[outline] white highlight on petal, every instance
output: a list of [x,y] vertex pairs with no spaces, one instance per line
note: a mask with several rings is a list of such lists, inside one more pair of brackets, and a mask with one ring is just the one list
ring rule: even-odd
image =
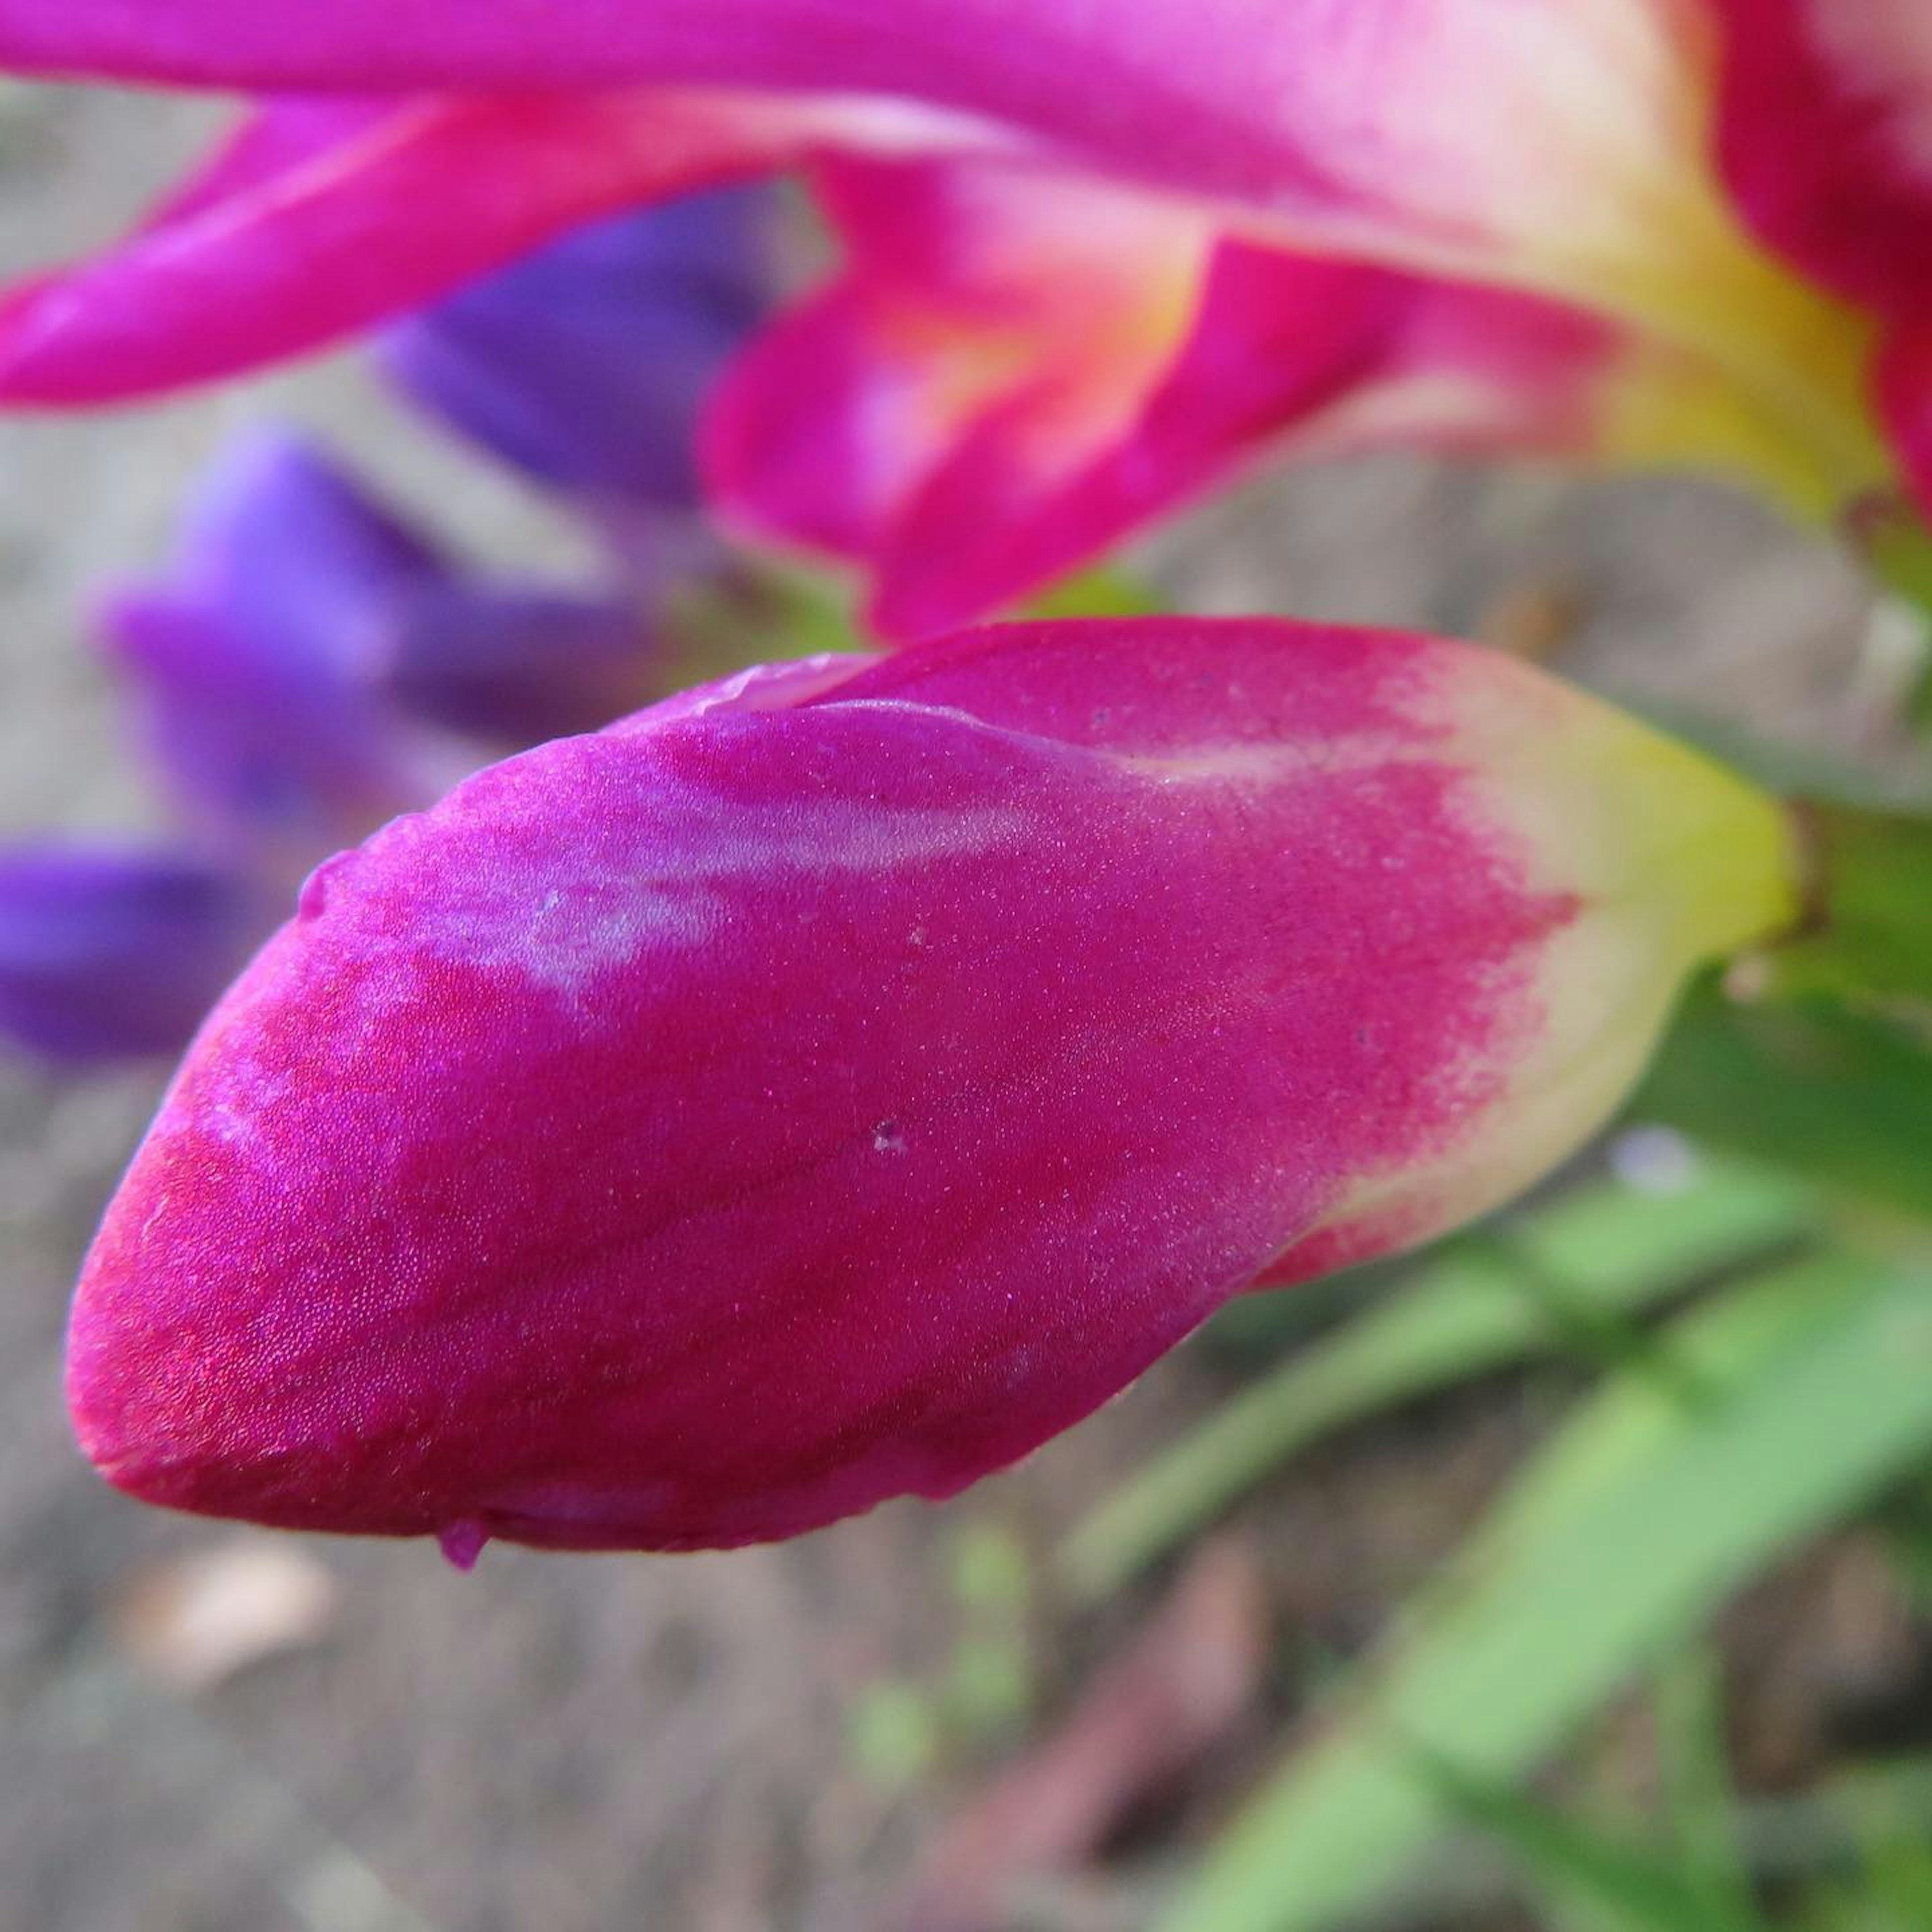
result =
[[880,874],[1018,845],[1037,832],[1031,818],[1017,807],[965,811],[904,809],[845,802],[794,804],[782,818],[746,810],[740,801],[692,791],[682,801],[675,862],[654,871],[646,854],[617,850],[579,868],[566,886],[536,892],[523,880],[478,882],[484,889],[426,921],[403,948],[484,969],[514,968],[542,987],[577,1000],[603,972],[661,952],[725,943],[734,904],[747,879],[775,890],[796,877]]

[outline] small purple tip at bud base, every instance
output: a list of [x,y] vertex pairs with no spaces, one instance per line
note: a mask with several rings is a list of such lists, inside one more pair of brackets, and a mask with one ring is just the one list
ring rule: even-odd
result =
[[943,1497],[1019,1457],[1111,1396],[1235,1292],[1412,1244],[1504,1198],[1570,1152],[1613,1110],[1694,968],[1780,930],[1795,914],[1792,839],[1775,801],[1632,720],[1499,655],[1424,638],[1253,622],[1154,620],[989,628],[874,662],[826,660],[749,674],[490,769],[330,866],[206,1024],[111,1208],[86,1266],[70,1328],[68,1394],[80,1441],[110,1480],[151,1502],[293,1528],[437,1538],[459,1564],[491,1537],[562,1549],[680,1549],[788,1537],[907,1492]]
[[446,1558],[454,1568],[466,1574],[474,1568],[488,1539],[488,1530],[481,1521],[466,1519],[446,1526],[437,1533],[437,1541]]

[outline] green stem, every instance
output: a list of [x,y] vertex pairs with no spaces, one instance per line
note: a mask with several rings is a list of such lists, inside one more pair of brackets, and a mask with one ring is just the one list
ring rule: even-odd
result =
[[1849,540],[1874,576],[1898,598],[1932,619],[1932,531],[1910,506],[1898,497],[1873,500],[1856,508],[1846,521]]
[[1919,813],[1868,808],[1833,801],[1809,802],[1802,808],[1813,870],[1811,927],[1771,956],[1774,990],[1784,997],[1822,993],[1917,1020],[1932,1012],[1932,818]]

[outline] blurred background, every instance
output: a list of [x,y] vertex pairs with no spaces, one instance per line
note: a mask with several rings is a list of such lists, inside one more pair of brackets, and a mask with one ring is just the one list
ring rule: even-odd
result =
[[[1725,1328],[1727,1282],[1822,1248],[1840,1216],[1778,1166],[1702,1149],[1645,1112],[1499,1228],[1404,1266],[1236,1306],[1089,1424],[948,1508],[901,1504],[784,1548],[680,1558],[550,1558],[494,1546],[466,1577],[427,1547],[283,1539],[140,1510],[95,1480],[69,1442],[58,1382],[63,1306],[80,1251],[166,1076],[164,1064],[74,1076],[16,1053],[0,1062],[0,1925],[24,1932],[608,1932],[608,1929],[1123,1932],[1150,1924],[1210,1845],[1231,1887],[1277,1887],[1280,1924],[1478,1930],[1932,1925],[1932,1466],[1906,1423],[1841,1471],[1828,1451],[1862,1420],[1869,1361],[1932,1348],[1922,1319],[1778,1355],[1760,1406],[1716,1440],[1700,1390],[1845,1303],[1811,1285],[1742,1342]],[[1601,484],[1381,458],[1298,470],[1167,533],[1130,562],[1176,605],[1424,627],[1478,635],[1670,718],[1711,715],[1910,781],[1920,760],[1896,717],[1902,672],[1891,622],[1835,553],[1714,487],[1648,480]],[[409,423],[350,357],[176,406],[75,418],[0,422],[0,838],[152,832],[150,801],[87,626],[103,584],[158,565],[194,479],[236,427],[265,417],[308,429],[482,561],[566,572],[586,564],[586,538],[536,496]],[[199,104],[43,89],[0,96],[0,272],[10,275],[106,238],[207,133]],[[1264,1787],[1270,1807],[1229,1854],[1234,1822]],[[1423,1747],[1466,1737],[1480,1775]]]

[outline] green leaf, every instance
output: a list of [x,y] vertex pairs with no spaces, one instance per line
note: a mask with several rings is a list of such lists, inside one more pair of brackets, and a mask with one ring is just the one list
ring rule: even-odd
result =
[[1595,1932],[1767,1932],[1764,1922],[1744,1898],[1718,1902],[1692,1873],[1652,1856],[1445,1762],[1420,1764],[1418,1773],[1432,1784],[1453,1816],[1483,1828],[1504,1846],[1554,1914],[1578,1918]]
[[1049,587],[1028,604],[1024,614],[1031,619],[1070,619],[1130,616],[1159,614],[1165,607],[1151,588],[1114,567],[1100,566],[1080,572]]
[[1799,1922],[1810,1932],[1921,1932],[1932,1922],[1932,1845],[1928,1845],[1923,1788],[1924,1766],[1916,1767],[1921,1788],[1914,1791],[1910,1768],[1902,1779],[1893,1767],[1828,1789],[1820,1801],[1840,1814],[1856,1858],[1852,1874],[1822,1882],[1809,1888]]
[[1675,1192],[1641,1192],[1614,1179],[1589,1183],[1490,1233],[1456,1244],[1365,1316],[1324,1338],[1221,1407],[1203,1426],[1134,1474],[1072,1532],[1060,1558],[1061,1578],[1076,1597],[1098,1600],[1231,1505],[1246,1490],[1323,1435],[1407,1399],[1566,1345],[1616,1356],[1632,1346],[1623,1319],[1723,1269],[1762,1259],[1804,1238],[1814,1226],[1809,1194],[1798,1183],[1744,1163],[1704,1161],[1686,1186]]
[[1033,1574],[1025,1545],[1010,1530],[987,1516],[969,1518],[948,1540],[946,1550],[952,1594],[964,1610],[988,1618],[1002,1628],[1024,1624],[1033,1592]]
[[1891,590],[1897,611],[1905,620],[1903,638],[1916,646],[1916,680],[1907,707],[1912,722],[1923,729],[1932,722],[1932,662],[1928,662],[1928,646],[1932,646],[1932,532],[1916,508],[1898,492],[1862,503],[1846,523],[1846,530],[1874,575]]
[[1690,999],[1631,1106],[1637,1116],[1668,1122],[1707,1144],[1777,1164],[1869,1202],[1932,1220],[1932,1054],[1906,1028],[1826,1001],[1740,1005],[1708,986]]
[[1585,1406],[1520,1478],[1384,1656],[1364,1667],[1318,1741],[1292,1759],[1221,1838],[1161,1932],[1313,1932],[1376,1897],[1449,1820],[1442,1792],[1418,1767],[1418,1753],[1491,1783],[1513,1783],[1546,1757],[1637,1670],[1692,1629],[1767,1561],[1853,1508],[1932,1450],[1932,1276],[1842,1256],[1799,1264],[1732,1289],[1672,1324],[1669,1342],[1701,1398],[1687,1403],[1653,1377],[1619,1376]]
[[1804,936],[1771,952],[1774,987],[1782,993],[1820,990],[1864,1001],[1906,1001],[1921,1009],[1932,997],[1932,818],[1918,812],[1870,809],[1843,803],[1816,803],[1805,808],[1803,818],[1816,875],[1815,924]]
[[1686,1882],[1708,1904],[1715,1918],[1740,1919],[1750,1916],[1751,1888],[1736,1826],[1724,1718],[1723,1662],[1716,1646],[1700,1641],[1687,1646],[1665,1662],[1658,1674],[1652,1701],[1664,1813]]
[[1932,614],[1932,535],[1915,508],[1899,495],[1865,503],[1848,523],[1848,531],[1874,574],[1902,600],[1921,612]]
[[899,1678],[880,1679],[860,1689],[852,1700],[846,1715],[847,1753],[862,1777],[881,1790],[896,1792],[913,1784],[930,1770],[940,1754],[942,1730],[932,1697],[920,1687]]
[[1886,1546],[1892,1573],[1921,1619],[1932,1615],[1932,1482],[1906,1486],[1890,1498],[1876,1522]]

